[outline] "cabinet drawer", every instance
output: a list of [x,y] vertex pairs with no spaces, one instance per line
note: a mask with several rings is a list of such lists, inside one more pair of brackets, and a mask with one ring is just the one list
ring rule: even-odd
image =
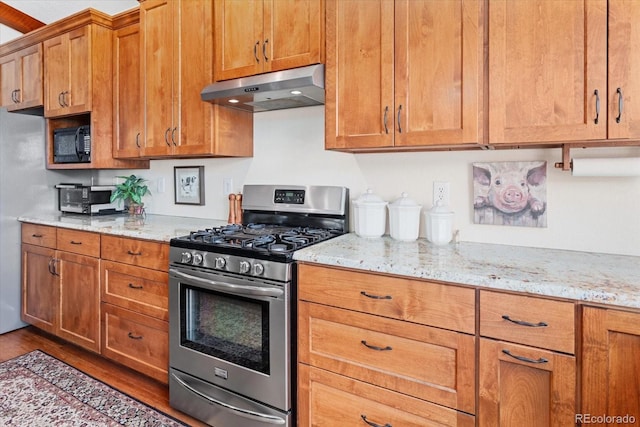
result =
[[101,266],[102,288],[101,301],[106,302],[163,320],[168,322],[168,272],[153,270],[110,261],[103,261]]
[[517,295],[488,291],[480,291],[480,334],[484,336],[572,354],[575,352],[575,307],[573,303],[521,295]]
[[168,262],[169,245],[165,243],[107,235],[102,235],[102,258],[114,261],[153,269],[157,270],[168,271]]
[[299,361],[422,399],[475,414],[475,337],[460,333],[311,303],[301,302],[299,306]]
[[475,291],[469,288],[374,274],[302,264],[298,269],[299,283],[298,291],[300,299],[418,323],[474,334],[475,330]]
[[56,227],[36,224],[23,223],[21,228],[22,242],[25,243],[51,248],[56,248]]
[[68,252],[99,258],[100,256],[100,235],[96,233],[62,228],[58,228],[57,233],[57,249]]
[[471,427],[475,425],[475,417],[452,409],[430,403],[326,371],[300,364],[298,370],[300,383],[299,404],[299,418],[301,426],[361,426],[372,425],[383,426],[388,425],[409,427],[440,426]]
[[103,337],[102,354],[107,357],[165,383],[168,383],[168,323],[151,317],[140,314],[106,303],[102,303],[102,317]]

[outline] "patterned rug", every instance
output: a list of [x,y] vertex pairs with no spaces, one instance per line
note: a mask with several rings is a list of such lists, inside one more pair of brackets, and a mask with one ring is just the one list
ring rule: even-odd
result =
[[40,351],[36,350],[0,364],[0,426],[30,427],[35,426],[169,426],[183,426],[186,425],[136,400],[81,372],[61,361]]

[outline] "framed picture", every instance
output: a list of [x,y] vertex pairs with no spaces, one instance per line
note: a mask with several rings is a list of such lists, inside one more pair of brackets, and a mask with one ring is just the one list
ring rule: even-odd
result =
[[175,204],[204,205],[204,166],[175,166],[174,170]]

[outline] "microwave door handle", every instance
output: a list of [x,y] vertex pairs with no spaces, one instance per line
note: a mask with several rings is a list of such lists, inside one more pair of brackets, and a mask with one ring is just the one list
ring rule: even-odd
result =
[[181,385],[188,390],[212,404],[218,405],[230,411],[239,416],[263,423],[278,425],[283,425],[287,422],[279,417],[267,414],[265,414],[236,407],[224,402],[215,399],[196,389],[190,385],[184,380],[174,373],[172,373],[173,378]]
[[78,159],[81,159],[80,140],[80,132],[81,128],[80,127],[76,130],[75,137],[75,147],[76,155]]
[[204,286],[209,289],[244,295],[257,296],[278,297],[283,295],[284,291],[278,288],[251,286],[245,286],[205,279],[181,272],[175,269],[169,269],[169,273],[182,279],[197,283]]

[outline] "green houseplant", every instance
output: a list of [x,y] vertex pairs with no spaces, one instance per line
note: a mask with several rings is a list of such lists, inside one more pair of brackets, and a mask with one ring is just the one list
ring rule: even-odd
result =
[[129,176],[119,176],[117,177],[126,180],[115,187],[117,188],[112,192],[110,200],[113,202],[118,201],[118,207],[122,201],[128,209],[130,214],[139,215],[143,213],[143,206],[142,197],[151,193],[148,187],[145,183],[147,180],[132,174]]

